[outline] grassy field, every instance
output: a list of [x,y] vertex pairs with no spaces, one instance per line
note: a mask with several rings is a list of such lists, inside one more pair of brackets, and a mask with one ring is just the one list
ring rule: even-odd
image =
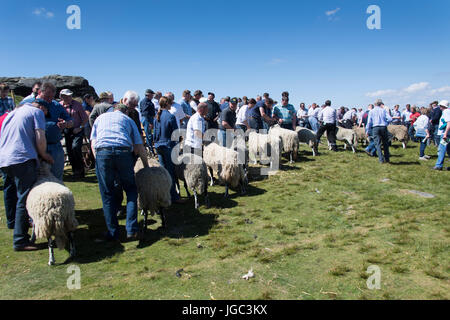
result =
[[[66,172],[66,184],[73,191],[76,202],[76,214],[81,226],[76,233],[78,256],[73,263],[81,269],[81,290],[69,290],[66,286],[68,265],[47,266],[48,253],[46,249],[29,253],[12,251],[12,231],[7,229],[3,203],[0,212],[0,299],[450,299],[449,271],[450,191],[450,172],[437,172],[430,170],[436,159],[436,147],[429,147],[426,152],[433,157],[429,162],[418,162],[418,146],[412,143],[405,151],[396,142],[392,150],[392,163],[384,166],[360,151],[356,154],[341,150],[337,155],[321,148],[322,155],[315,157],[302,145],[299,161],[292,166],[285,162],[278,174],[265,178],[252,179],[247,197],[231,192],[230,200],[223,200],[224,186],[210,187],[212,208],[193,211],[193,199],[183,206],[174,206],[169,210],[168,230],[161,231],[159,218],[151,225],[144,241],[118,244],[100,243],[95,241],[105,230],[101,201],[94,172],[90,172],[84,182],[72,182],[69,167]],[[366,285],[367,267],[376,264],[381,270],[381,290],[369,290]],[[57,263],[62,263],[68,256],[68,252],[56,250]],[[412,190],[430,193],[436,197],[430,199],[408,192]],[[240,278],[252,268],[255,276],[247,281]],[[120,220],[124,232],[125,221]]]

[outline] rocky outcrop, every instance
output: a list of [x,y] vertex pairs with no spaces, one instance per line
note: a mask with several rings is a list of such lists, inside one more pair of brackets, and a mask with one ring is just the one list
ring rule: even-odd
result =
[[46,82],[50,82],[54,84],[57,88],[56,97],[59,97],[59,92],[63,89],[69,89],[74,92],[74,97],[81,97],[86,94],[91,94],[97,99],[98,97],[94,88],[90,86],[88,80],[82,77],[72,76],[51,75],[40,78],[10,77],[0,77],[0,83],[7,83],[12,91],[17,95],[25,97],[31,94],[33,84],[37,81]]

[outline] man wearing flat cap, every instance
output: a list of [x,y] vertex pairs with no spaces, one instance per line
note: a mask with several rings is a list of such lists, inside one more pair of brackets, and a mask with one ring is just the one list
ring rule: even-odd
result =
[[153,155],[157,155],[156,154],[153,148],[153,132],[152,134],[153,126],[153,121],[156,113],[154,104],[152,101],[154,97],[154,91],[148,88],[145,93],[145,98],[141,100],[139,106],[142,119],[142,123],[146,137],[146,142],[149,149]]

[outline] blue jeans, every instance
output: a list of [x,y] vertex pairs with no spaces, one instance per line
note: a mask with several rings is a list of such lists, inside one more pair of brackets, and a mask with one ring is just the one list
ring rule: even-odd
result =
[[4,184],[3,188],[4,200],[5,210],[7,221],[7,225],[8,229],[14,229],[15,223],[15,216],[16,208],[15,204],[17,203],[17,192],[13,178],[2,173],[2,176]]
[[153,134],[151,129],[150,128],[150,124],[154,124],[153,123],[154,118],[150,118],[148,122],[145,118],[142,123],[144,128],[144,133],[145,131],[147,145],[153,154]]
[[117,194],[117,185],[116,180],[118,179],[126,194],[127,200],[127,207],[126,228],[127,234],[131,235],[138,232],[139,228],[137,218],[137,189],[135,181],[134,170],[135,156],[128,150],[111,149],[113,150],[98,150],[96,158],[96,170],[103,206],[103,210],[108,232],[108,237],[118,240],[119,234],[119,226],[117,216],[118,207],[116,198]]
[[416,136],[416,138],[420,143],[419,155],[420,157],[424,157],[425,153],[425,149],[426,149],[428,142],[428,138],[427,141],[426,140],[424,144],[423,139],[424,141],[425,137],[420,137]]
[[372,131],[371,130],[368,132],[369,136],[369,144],[365,150],[370,153],[371,156],[375,156],[377,155],[375,143],[372,135]]
[[47,152],[53,157],[54,161],[54,163],[51,168],[51,171],[54,176],[60,180],[63,181],[64,166],[64,151],[62,146],[60,142],[55,144],[48,144],[47,147]]
[[315,117],[311,117],[307,120],[309,120],[309,123],[311,127],[311,130],[315,132],[316,133],[317,133],[319,129],[319,125],[318,121]]
[[30,160],[23,163],[9,166],[0,169],[4,178],[8,183],[7,189],[5,193],[5,208],[8,214],[16,218],[14,219],[13,247],[16,249],[23,247],[29,244],[30,237],[28,233],[29,225],[29,217],[26,208],[26,201],[29,193],[33,185],[37,179],[37,175],[36,160]]
[[[438,148],[438,157],[435,167],[439,168],[443,168],[445,157],[445,152],[450,158],[450,143],[447,144],[447,146],[442,145],[442,143],[439,143]],[[441,137],[441,141],[443,140]]]
[[175,179],[174,166],[171,157],[171,153],[173,148],[165,146],[160,146],[156,148],[158,155],[159,161],[162,167],[164,167],[169,173],[172,178],[172,186],[170,191],[171,195],[171,201],[174,202],[180,199],[180,197],[177,192],[175,188],[176,181]]
[[[376,126],[378,127],[373,127],[372,131],[375,144],[379,160],[381,163],[390,161],[389,144],[389,140],[387,127],[385,126]],[[381,145],[383,145],[384,153],[384,158],[382,152]]]

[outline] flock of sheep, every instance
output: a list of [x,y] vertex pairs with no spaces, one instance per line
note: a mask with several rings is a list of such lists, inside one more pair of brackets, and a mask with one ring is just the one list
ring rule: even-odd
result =
[[[274,162],[280,163],[282,153],[289,154],[290,163],[296,161],[299,148],[299,143],[306,144],[311,148],[314,156],[318,154],[318,140],[316,135],[313,131],[306,128],[298,127],[295,131],[284,129],[276,125],[269,130],[268,134],[260,134],[252,131],[248,137],[248,146],[244,163],[240,159],[235,142],[231,148],[225,148],[214,142],[204,145],[203,158],[192,154],[182,154],[175,165],[175,173],[178,191],[180,191],[178,180],[183,181],[188,197],[193,193],[195,202],[195,210],[199,207],[198,195],[203,195],[205,199],[205,205],[209,208],[208,185],[214,185],[214,175],[225,187],[225,198],[229,193],[229,188],[240,189],[241,193],[245,194],[248,183],[247,173],[249,161],[267,163],[272,167]],[[48,240],[49,252],[49,265],[53,265],[55,261],[53,250],[55,242],[59,249],[63,249],[69,242],[70,259],[74,257],[75,249],[73,234],[78,225],[75,215],[75,202],[72,192],[60,181],[51,174],[49,164],[41,163],[38,174],[38,179],[28,196],[27,203],[27,210],[33,221],[33,231],[32,240],[39,238],[44,238]],[[160,215],[163,229],[166,225],[165,210],[171,205],[170,190],[172,186],[171,174],[154,159],[149,159],[149,166],[145,166],[139,158],[134,169],[138,195],[138,206],[144,218],[144,233],[147,228],[148,213]],[[348,129],[338,127],[337,139],[350,146],[354,153],[358,140],[366,141],[366,134],[360,128]],[[405,126],[389,126],[389,132],[406,147],[408,136]]]

